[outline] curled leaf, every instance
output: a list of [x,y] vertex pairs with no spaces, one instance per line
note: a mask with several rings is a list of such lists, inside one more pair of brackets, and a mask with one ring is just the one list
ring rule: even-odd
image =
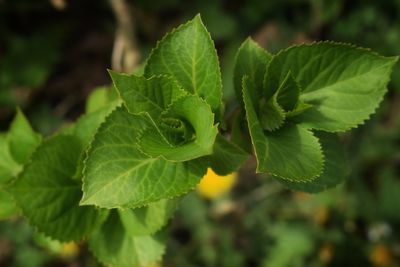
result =
[[166,159],[172,161],[186,161],[211,154],[212,150],[218,130],[216,125],[214,125],[214,116],[209,105],[197,96],[190,95],[181,98],[174,102],[161,116],[160,120],[147,129],[142,132],[138,143],[141,150],[146,154],[152,157],[156,157],[161,156]]

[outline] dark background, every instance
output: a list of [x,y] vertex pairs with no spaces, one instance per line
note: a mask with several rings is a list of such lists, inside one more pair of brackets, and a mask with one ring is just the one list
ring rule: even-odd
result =
[[[232,191],[214,200],[206,200],[194,192],[185,197],[175,219],[171,223],[170,238],[163,266],[289,266],[400,266],[400,64],[396,64],[388,94],[375,115],[364,125],[341,137],[347,150],[351,171],[346,183],[332,190],[316,195],[291,192],[266,176],[253,176],[253,162],[248,163],[240,173],[239,181]],[[74,120],[84,112],[85,100],[95,87],[111,84],[106,69],[113,67],[111,63],[115,34],[118,29],[118,24],[109,2],[92,0],[0,0],[0,130],[6,131],[17,107],[21,107],[36,130],[47,136],[63,125]],[[241,42],[248,36],[273,53],[292,44],[320,40],[333,40],[370,48],[386,56],[400,55],[400,1],[292,0],[273,1],[257,0],[244,1],[234,0],[226,1],[198,0],[194,1],[172,0],[138,0],[128,2],[133,20],[134,37],[138,52],[143,60],[163,35],[174,27],[200,13],[215,42],[220,59],[223,77],[225,100],[233,103],[232,72],[235,53]],[[97,266],[96,261],[90,256],[84,243],[63,245],[48,240],[38,235],[19,217],[0,222],[0,266]]]

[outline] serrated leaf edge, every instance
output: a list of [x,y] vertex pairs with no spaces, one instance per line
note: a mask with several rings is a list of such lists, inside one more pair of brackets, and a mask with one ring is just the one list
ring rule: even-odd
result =
[[[266,77],[271,64],[275,58],[284,53],[286,53],[293,49],[303,47],[310,47],[316,45],[325,44],[329,44],[337,46],[342,46],[361,51],[370,53],[373,55],[378,57],[382,59],[391,59],[394,61],[389,63],[393,66],[396,64],[400,57],[400,56],[396,56],[388,57],[381,55],[369,48],[360,47],[353,44],[342,42],[337,42],[329,40],[322,41],[316,41],[309,43],[296,44],[281,50],[277,54],[273,55],[271,59],[270,64],[268,64],[267,69],[264,76],[264,87],[265,85]],[[304,125],[305,128],[308,129],[318,130],[333,133],[338,133],[345,132],[352,129],[355,129],[362,125],[371,118],[371,116],[375,113],[387,92],[387,88],[386,91],[377,102],[376,107],[374,107],[370,114],[361,122],[353,126],[347,127],[340,129],[334,131],[325,129],[318,127],[308,127]],[[388,77],[385,81],[386,87],[391,78],[389,74]],[[301,122],[296,123],[301,125]]]
[[[280,178],[281,179],[295,183],[304,183],[304,184],[312,182],[316,180],[323,173],[325,166],[325,154],[323,150],[322,146],[318,137],[315,136],[314,132],[310,130],[303,127],[306,130],[315,138],[316,138],[318,146],[318,151],[322,152],[321,153],[321,167],[318,173],[311,177],[311,178],[304,180],[294,180],[290,178],[285,177],[269,172],[272,176],[275,176]],[[257,163],[257,167],[258,169],[258,165]]]
[[[25,209],[20,206],[18,201],[12,192],[8,191],[11,195],[17,207],[21,212],[21,217],[23,217],[33,229],[39,233],[43,234],[44,236],[53,240],[58,241],[62,243],[67,243],[67,242],[84,240],[89,237],[93,230],[103,223],[105,219],[100,220],[96,226],[80,237],[66,238],[62,238],[56,237],[48,233],[46,229],[40,226],[33,222],[30,218],[25,215]],[[48,140],[54,138],[58,136],[66,136],[77,137],[72,134],[63,134],[55,133],[45,139],[42,139],[41,143],[37,146],[26,164],[24,164],[22,169],[18,175],[13,180],[8,187],[12,187],[13,184],[19,179],[21,179],[21,176],[27,167],[33,163],[32,159],[34,155],[38,152],[43,143]],[[79,187],[79,184],[76,185]],[[72,176],[71,179],[73,181]],[[105,218],[108,216],[104,216]]]
[[[219,77],[218,84],[220,88],[220,100],[219,107],[216,107],[215,111],[216,111],[223,106],[223,102],[222,101],[223,97],[222,82],[222,76],[220,67],[220,63],[217,51],[215,47],[215,44],[211,37],[211,35],[207,28],[205,26],[201,18],[201,17],[200,13],[196,14],[194,18],[185,23],[173,28],[163,36],[163,38],[157,41],[156,45],[151,51],[149,55],[144,63],[144,76],[146,76],[146,71],[148,64],[149,59],[152,57],[154,53],[158,50],[162,43],[176,32],[186,28],[197,21],[202,25],[207,35],[208,39],[213,45],[213,50],[215,53],[217,59],[218,71],[219,75],[217,76]],[[195,94],[197,95],[196,91]]]
[[[202,177],[206,174],[206,170],[207,169],[203,170],[203,174],[201,175],[197,184],[191,187],[186,190],[182,190],[181,192],[177,192],[175,195],[161,198],[154,200],[150,202],[136,205],[130,205],[129,203],[125,205],[119,206],[106,206],[108,207],[98,205],[94,203],[86,203],[83,201],[85,198],[85,190],[84,192],[86,178],[85,180],[86,174],[85,176],[87,164],[86,163],[89,157],[89,152],[91,151],[93,143],[94,143],[96,139],[96,135],[106,122],[108,117],[112,114],[115,110],[125,108],[120,105],[116,107],[113,111],[108,114],[105,119],[100,125],[98,128],[94,137],[91,141],[86,150],[86,155],[84,161],[82,172],[83,173],[82,178],[82,186],[81,191],[83,192],[82,197],[79,203],[79,206],[93,206],[97,208],[104,209],[115,209],[113,208],[123,209],[132,208],[132,209],[146,206],[154,202],[164,199],[171,199],[182,196],[182,195],[195,189],[197,185],[200,181]],[[180,164],[183,162],[178,162],[180,163],[174,163],[176,164]]]
[[[119,267],[118,266],[114,266],[104,261],[103,260],[103,259],[99,257],[99,255],[93,248],[90,241],[89,243],[88,241],[88,248],[91,253],[95,258],[98,262],[105,266],[115,267]],[[156,260],[152,263],[155,263],[159,261],[161,261],[164,256],[166,252],[166,244],[164,244],[162,253],[160,254],[159,258],[155,259]],[[135,265],[134,267],[136,267]]]
[[[162,113],[162,114],[166,114],[170,109],[173,105],[176,102],[184,98],[184,97],[193,96],[198,97],[200,101],[202,101],[210,110],[212,114],[213,118],[213,123],[215,123],[215,114],[212,110],[211,107],[204,99],[197,95],[188,93],[187,95],[184,95],[176,99],[171,103],[168,106]],[[171,149],[173,147],[166,139],[159,128],[156,122],[148,113],[149,112],[142,112],[138,114],[143,114],[149,117],[149,118],[156,128],[157,130],[166,142],[171,145]],[[144,133],[144,130],[142,130],[138,132],[137,140],[138,144],[138,149],[145,155],[149,157],[154,158],[154,157],[143,151],[143,149],[139,143],[141,138]],[[166,159],[163,155],[159,156],[155,158],[160,158],[166,161],[171,162],[177,163],[180,162],[188,162],[186,161],[182,161]],[[216,137],[219,133],[218,128],[218,123],[211,126],[217,131],[217,135],[215,136],[213,144],[214,146]],[[208,153],[200,157],[211,155],[213,151],[213,147],[212,145],[208,150],[210,150]],[[198,140],[196,138],[193,142],[200,147],[196,141]]]

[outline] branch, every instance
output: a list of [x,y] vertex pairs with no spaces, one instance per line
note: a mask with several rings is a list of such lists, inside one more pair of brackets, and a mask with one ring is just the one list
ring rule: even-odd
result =
[[138,50],[137,45],[135,34],[135,27],[134,20],[132,16],[132,9],[129,5],[125,0],[110,0],[110,3],[115,15],[118,24],[117,28],[116,33],[112,55],[112,68],[117,71],[132,72],[136,69],[139,63],[140,59],[140,54]]

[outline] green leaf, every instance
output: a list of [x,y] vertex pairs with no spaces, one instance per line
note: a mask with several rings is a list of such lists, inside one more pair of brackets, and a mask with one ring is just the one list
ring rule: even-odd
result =
[[389,58],[383,57],[368,50],[353,47],[348,45],[329,42],[322,42],[309,45],[294,46],[282,51],[272,58],[265,77],[264,84],[266,91],[274,92],[284,80],[286,74],[290,71],[296,81],[302,89],[300,100],[313,106],[295,118],[301,123],[306,127],[326,131],[344,131],[363,123],[375,111],[386,92],[386,86],[389,80],[392,67],[398,61],[396,57]]
[[260,100],[259,113],[259,117],[261,124],[265,130],[270,131],[274,131],[278,129],[284,124],[286,115],[285,112],[282,107],[278,104],[276,96],[274,95],[271,99],[266,102],[264,98]]
[[253,93],[252,100],[258,99],[261,94],[263,87],[263,79],[268,65],[272,57],[273,56],[262,48],[250,38],[247,38],[239,48],[236,57],[234,71],[234,84],[235,92],[237,97],[242,104],[242,79],[246,74],[254,85],[255,89]]
[[0,187],[0,220],[5,219],[7,219],[18,214],[19,211],[11,194],[6,191]]
[[[259,120],[253,103],[249,91],[254,90],[254,85],[248,77],[249,76],[243,76],[243,98],[245,106],[246,116],[247,122],[252,143],[257,160],[258,168],[267,158],[268,149],[266,140],[263,129]],[[262,171],[259,168],[258,171]]]
[[165,250],[165,245],[158,238],[150,236],[139,236],[131,235],[124,226],[119,216],[121,214],[128,211],[119,211],[119,214],[114,209],[104,224],[92,234],[89,240],[89,247],[90,249],[99,261],[108,266],[121,267],[138,267],[147,266],[160,260]]
[[206,171],[207,166],[202,158],[190,161],[176,163],[167,161],[161,158],[152,158],[142,153],[137,147],[137,138],[140,132],[147,128],[149,123],[147,118],[143,116],[130,114],[126,109],[121,107],[111,113],[98,131],[89,149],[84,171],[84,183],[83,188],[84,194],[81,205],[95,205],[108,208],[123,207],[139,207],[161,199],[174,197],[182,194],[194,188]]
[[87,99],[85,107],[85,113],[90,113],[109,105],[111,101],[112,102],[118,100],[118,94],[117,94],[115,89],[107,87],[103,86],[105,87],[99,87],[92,91]]
[[209,156],[210,166],[213,170],[217,174],[222,176],[227,175],[238,170],[245,162],[248,158],[249,154],[233,142],[229,141],[224,137],[218,133],[213,149],[213,154]]
[[306,181],[312,179],[321,173],[323,166],[323,155],[317,138],[309,131],[297,125],[288,124],[276,131],[272,132],[264,132],[258,119],[249,95],[248,90],[255,90],[249,79],[246,76],[243,81],[243,95],[250,134],[257,159],[257,172],[267,172],[271,174],[285,179],[297,181]]
[[148,112],[152,118],[157,119],[166,108],[173,102],[179,98],[187,94],[177,83],[176,81],[166,76],[154,76],[148,79],[134,75],[121,74],[113,71],[109,71],[115,86],[119,92],[129,112],[133,114],[138,114],[142,112]]
[[281,107],[286,111],[289,111],[294,110],[298,102],[300,94],[300,90],[301,91],[299,86],[289,71],[286,77],[280,85],[279,88],[276,93],[276,101],[279,105]]
[[245,151],[249,154],[251,154],[252,150],[251,140],[250,137],[247,125],[247,121],[245,119],[244,111],[238,109],[232,117],[231,136],[231,142],[235,144]]
[[313,106],[310,104],[304,103],[303,101],[299,100],[296,105],[294,109],[286,113],[286,117],[289,118],[294,117],[304,112]]
[[0,134],[0,185],[8,182],[12,180],[13,177],[17,175],[20,171],[21,169],[21,165],[16,162],[15,161],[10,153],[9,148],[7,137],[5,134]]
[[41,136],[33,131],[29,123],[20,109],[17,109],[17,114],[12,122],[8,133],[8,137],[9,147],[11,154],[17,163],[21,164],[25,164],[28,160],[33,151],[34,151],[41,141]]
[[298,125],[288,124],[274,132],[267,133],[266,136],[268,151],[266,160],[258,166],[259,170],[264,170],[272,174],[289,180],[302,181],[309,181],[322,173],[324,162],[322,150],[318,139],[312,133],[312,132]]
[[168,75],[175,79],[183,88],[190,93],[199,95],[211,106],[213,111],[217,110],[221,107],[222,89],[221,76],[217,54],[212,40],[199,15],[197,15],[194,19],[172,31],[163,38],[152,52],[147,62],[145,69],[145,77],[149,77],[162,74]]
[[17,179],[10,189],[19,206],[22,210],[23,215],[27,218],[31,225],[35,226],[41,232],[60,241],[79,240],[89,233],[103,220],[106,213],[98,210],[92,207],[80,207],[79,204],[82,194],[80,182],[71,179],[75,172],[81,149],[81,144],[75,136],[58,135],[43,142],[37,149],[32,156],[31,162],[27,164],[23,171]]
[[83,148],[81,151],[81,153],[76,170],[76,172],[73,178],[74,179],[82,180],[83,170],[84,164],[84,160],[86,156],[86,151],[96,131],[102,122],[103,123],[107,115],[109,115],[116,107],[120,102],[119,100],[115,100],[102,107],[95,110],[90,113],[85,114],[79,118],[75,124],[67,133],[78,137],[81,142]]
[[343,182],[348,174],[348,167],[346,162],[346,158],[341,144],[337,135],[322,132],[318,132],[316,135],[319,139],[324,153],[325,163],[324,169],[321,175],[311,181],[307,182],[294,182],[282,179],[279,179],[280,182],[284,184],[291,189],[311,193],[317,193],[326,190],[335,186]]
[[193,95],[188,95],[177,100],[161,115],[160,128],[153,124],[154,127],[144,130],[139,139],[139,144],[141,151],[154,158],[155,157],[161,156],[165,159],[172,161],[186,161],[211,154],[216,136],[218,132],[217,126],[214,123],[214,115],[211,110],[209,105],[200,98]]
[[80,117],[75,124],[71,133],[72,134],[79,138],[83,146],[87,146],[93,137],[101,123],[103,123],[105,119],[120,103],[120,101],[114,101],[106,105],[101,108],[96,109],[98,110],[85,114]]
[[153,234],[161,229],[168,221],[176,210],[179,198],[172,199],[164,199],[150,204],[146,206],[134,209],[124,210],[119,210],[119,214],[123,224],[126,230],[130,235],[137,236],[149,235]]

